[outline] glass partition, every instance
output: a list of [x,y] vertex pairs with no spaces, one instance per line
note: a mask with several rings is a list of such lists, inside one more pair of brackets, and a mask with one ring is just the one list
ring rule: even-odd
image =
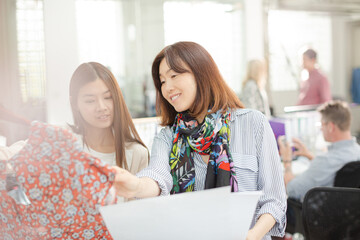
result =
[[242,5],[237,1],[195,1],[137,0],[131,1],[121,0],[76,0],[77,30],[80,62],[98,61],[110,68],[116,77],[123,92],[125,99],[133,117],[146,117],[155,116],[155,92],[151,77],[151,65],[155,56],[164,46],[179,41],[194,41],[204,46],[215,59],[226,81],[236,92],[240,91],[244,68],[244,55]]

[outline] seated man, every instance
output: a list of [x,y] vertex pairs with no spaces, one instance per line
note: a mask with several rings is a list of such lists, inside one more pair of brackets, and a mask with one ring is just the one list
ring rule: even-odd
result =
[[[288,197],[302,201],[307,191],[314,187],[326,186],[333,186],[336,172],[344,166],[348,162],[360,160],[360,147],[352,136],[350,131],[351,119],[351,113],[346,103],[339,101],[331,101],[320,106],[318,110],[321,115],[321,128],[325,141],[332,143],[328,148],[328,152],[322,155],[314,156],[308,169],[300,175],[296,176],[292,173],[291,164],[292,166],[292,152],[291,148],[287,142],[285,142],[283,137],[279,138],[280,154],[283,160],[285,172],[284,173],[284,178]],[[298,150],[297,155],[302,155],[311,159],[312,155],[307,150],[305,146],[300,142],[296,142]]]

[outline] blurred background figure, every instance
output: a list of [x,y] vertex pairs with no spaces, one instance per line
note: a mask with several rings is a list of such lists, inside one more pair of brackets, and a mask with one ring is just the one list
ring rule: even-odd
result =
[[283,137],[278,139],[280,150],[280,154],[282,158],[284,166],[284,177],[287,193],[289,197],[302,201],[307,191],[314,187],[329,187],[333,186],[336,172],[349,162],[360,160],[360,146],[352,136],[350,131],[351,121],[351,112],[346,102],[340,101],[329,101],[319,107],[318,111],[321,115],[321,129],[325,141],[331,143],[326,153],[320,154],[315,156],[308,151],[305,145],[296,139],[295,145],[298,149],[295,155],[304,156],[312,160],[308,169],[300,175],[295,176],[292,170],[292,152],[290,144]]
[[266,65],[264,60],[256,59],[248,62],[246,76],[243,82],[243,86],[240,98],[246,108],[254,109],[258,110],[264,114],[268,117],[270,117],[270,110],[268,98],[266,91],[267,73],[266,75],[267,70]]
[[331,94],[330,86],[327,78],[324,74],[319,71],[317,64],[317,53],[312,49],[307,49],[303,54],[303,67],[306,72],[305,76],[302,80],[300,86],[300,91],[298,100],[297,105],[315,105],[324,103],[332,99]]

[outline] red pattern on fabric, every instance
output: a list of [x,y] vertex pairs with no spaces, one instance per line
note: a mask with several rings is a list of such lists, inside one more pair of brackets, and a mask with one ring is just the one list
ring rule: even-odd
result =
[[230,171],[230,164],[227,162],[221,162],[218,168],[221,169],[225,170],[226,171]]
[[207,150],[205,149],[209,148],[209,146],[213,143],[209,142],[203,146],[202,150]]
[[[13,199],[6,194],[6,190],[0,186],[1,201],[0,213],[7,216],[0,221],[1,230],[0,239],[7,237],[11,239],[32,239],[112,239],[97,208],[116,202],[115,197],[109,192],[115,178],[115,171],[99,160],[82,151],[82,146],[70,132],[61,128],[37,122],[32,125],[31,134],[25,147],[9,161],[16,173],[17,180],[21,185],[30,201],[31,205],[24,205],[16,204]],[[4,174],[1,174],[1,181],[4,181]],[[10,207],[4,209],[4,204]]]
[[34,236],[34,240],[35,238],[41,239],[37,234],[36,230],[30,227],[24,226],[16,213],[17,212],[15,200],[7,194],[6,185],[6,161],[0,159],[0,230],[1,228],[0,235],[0,239],[26,239],[27,236]]

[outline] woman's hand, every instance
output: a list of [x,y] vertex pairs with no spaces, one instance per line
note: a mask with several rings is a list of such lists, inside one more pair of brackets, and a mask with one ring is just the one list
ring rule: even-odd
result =
[[292,141],[293,139],[294,147],[297,149],[294,151],[294,155],[297,156],[304,156],[311,160],[315,157],[314,156],[298,138],[293,138]]
[[114,189],[115,187],[116,195],[121,196],[127,198],[132,198],[137,196],[137,194],[140,190],[140,179],[126,170],[121,168],[117,166],[113,166],[112,169],[114,169],[116,172],[115,180],[113,185]]
[[113,186],[117,195],[127,198],[132,198],[136,197],[139,198],[154,197],[160,195],[160,189],[158,183],[151,178],[145,177],[140,178],[132,174],[129,171],[113,165],[112,170],[113,168],[116,172],[115,180]]

